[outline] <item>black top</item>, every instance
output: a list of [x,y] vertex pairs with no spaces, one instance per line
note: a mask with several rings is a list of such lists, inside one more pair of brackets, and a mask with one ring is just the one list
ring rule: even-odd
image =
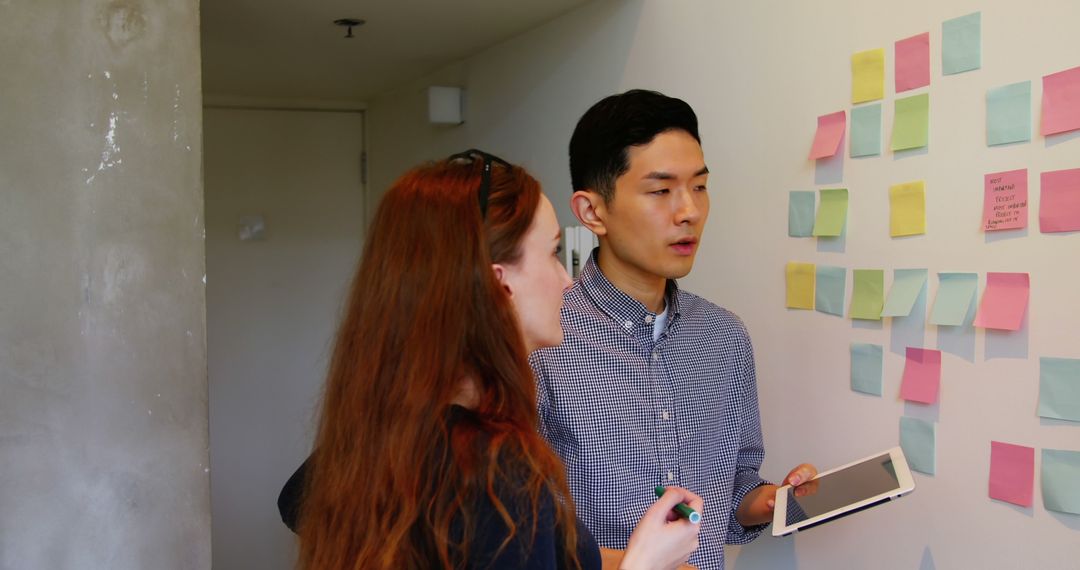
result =
[[[547,570],[563,568],[564,552],[562,534],[556,522],[554,496],[543,497],[537,514],[535,537],[530,534],[534,521],[531,508],[520,501],[520,495],[512,485],[501,485],[497,491],[500,500],[509,510],[517,525],[515,537],[502,551],[497,552],[508,534],[508,529],[486,493],[476,493],[473,511],[476,515],[476,525],[466,568],[520,568],[532,570]],[[287,481],[278,498],[278,508],[284,523],[295,533],[310,456]],[[600,570],[601,559],[597,543],[586,527],[578,519],[578,557],[584,570]],[[463,416],[472,412],[453,405],[447,419],[448,428],[452,428]],[[460,536],[460,529],[454,533]]]

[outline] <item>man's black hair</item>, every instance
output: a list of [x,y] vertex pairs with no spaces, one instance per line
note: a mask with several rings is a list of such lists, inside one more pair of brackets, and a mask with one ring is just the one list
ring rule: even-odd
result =
[[604,98],[593,105],[579,120],[571,138],[569,150],[572,186],[575,191],[588,189],[597,192],[608,203],[614,196],[615,180],[629,169],[628,147],[649,144],[658,134],[672,130],[684,130],[700,143],[697,118],[691,107],[682,100],[653,91],[636,89]]

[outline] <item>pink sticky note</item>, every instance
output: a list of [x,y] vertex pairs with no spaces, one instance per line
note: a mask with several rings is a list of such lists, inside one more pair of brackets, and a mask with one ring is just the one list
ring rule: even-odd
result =
[[937,350],[908,347],[906,351],[906,362],[902,379],[901,392],[901,397],[905,400],[929,404],[937,402],[939,391],[941,367],[941,352]]
[[1029,294],[1029,273],[1000,273],[988,272],[987,277],[986,288],[974,322],[974,326],[994,329],[1015,330],[1019,329],[1028,304]]
[[993,441],[991,441],[991,456],[989,486],[989,494],[991,498],[1027,507],[1032,506],[1033,500],[1034,466],[1034,448]]
[[930,63],[929,32],[895,42],[895,89],[897,93],[929,85],[930,79]]
[[1044,233],[1075,231],[1080,230],[1080,169],[1070,169],[1042,173],[1039,216],[1040,222],[1040,231]]
[[1080,129],[1080,66],[1049,75],[1043,77],[1042,123],[1041,132],[1044,136],[1073,130]]
[[1028,211],[1027,169],[1010,171],[988,174],[984,175],[985,195],[984,200],[983,223],[983,231],[990,231],[1023,228],[1027,227]]
[[846,111],[841,111],[818,117],[818,125],[816,134],[809,157],[811,159],[819,159],[835,155],[839,148],[841,140],[846,129]]

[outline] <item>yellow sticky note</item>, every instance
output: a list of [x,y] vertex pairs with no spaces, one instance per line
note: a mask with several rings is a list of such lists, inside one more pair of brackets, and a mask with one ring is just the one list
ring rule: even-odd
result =
[[891,186],[890,191],[891,217],[890,222],[890,236],[895,237],[925,234],[926,219],[925,212],[925,188],[924,181],[917,181]]
[[884,94],[885,74],[885,48],[880,48],[856,53],[852,56],[852,103],[859,103],[883,99]]
[[816,271],[815,264],[808,263],[788,262],[786,269],[787,288],[786,303],[787,308],[813,310],[815,299],[815,279]]

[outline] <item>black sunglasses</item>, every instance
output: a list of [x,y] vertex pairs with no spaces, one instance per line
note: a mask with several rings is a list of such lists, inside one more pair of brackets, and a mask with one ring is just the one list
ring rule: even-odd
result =
[[498,163],[508,168],[512,166],[510,163],[496,156],[476,149],[470,149],[450,156],[447,161],[472,161],[479,158],[483,160],[482,181],[479,190],[479,203],[482,219],[486,219],[486,214],[491,182],[491,169],[493,163]]

